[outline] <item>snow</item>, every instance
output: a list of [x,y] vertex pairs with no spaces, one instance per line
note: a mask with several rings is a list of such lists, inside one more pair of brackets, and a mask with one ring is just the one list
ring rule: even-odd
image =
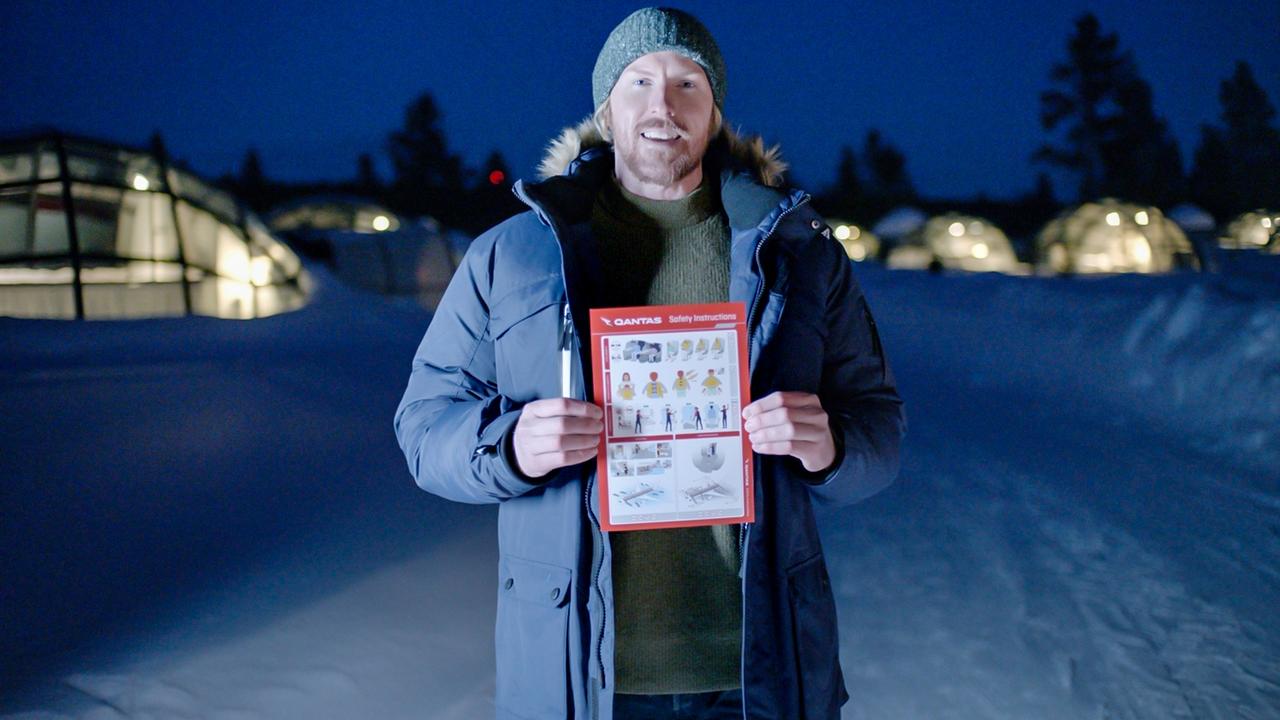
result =
[[[899,483],[859,506],[819,512],[841,621],[842,662],[851,694],[845,718],[1272,718],[1280,710],[1280,366],[1280,287],[1256,279],[1205,275],[1055,279],[985,275],[938,275],[857,267],[907,404],[910,430]],[[342,289],[321,273],[316,301],[299,312],[248,322],[199,318],[95,323],[0,320],[0,548],[0,718],[480,718],[492,715],[496,532],[494,508],[449,504],[415,488],[394,441],[390,423],[427,315]]]

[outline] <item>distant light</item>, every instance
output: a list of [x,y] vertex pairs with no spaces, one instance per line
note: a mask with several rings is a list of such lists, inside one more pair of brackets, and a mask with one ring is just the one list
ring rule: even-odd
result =
[[272,266],[272,262],[270,258],[266,256],[256,256],[251,259],[250,274],[250,278],[253,285],[258,286],[264,286],[270,284],[270,279]]
[[388,230],[390,226],[390,221],[388,217],[384,215],[377,215],[372,220],[372,226],[374,230],[380,232]]
[[959,222],[954,222],[949,225],[948,230],[949,234],[954,237],[960,237],[964,234],[965,228],[963,223]]
[[983,230],[983,226],[981,222],[977,221],[972,221],[968,226],[968,230],[970,234],[982,234]]
[[839,225],[834,229],[834,234],[837,240],[846,240],[850,238],[850,229],[848,225]]
[[865,260],[866,256],[866,249],[861,245],[855,245],[847,249],[851,259],[858,262]]
[[1108,213],[1105,218],[1107,224],[1114,227],[1118,227],[1120,224],[1120,216],[1118,212],[1113,211]]
[[132,180],[132,185],[135,190],[142,191],[147,191],[151,185],[149,181],[143,174],[135,174]]
[[859,239],[861,235],[861,231],[859,227],[855,226],[850,226],[850,238],[854,240]]
[[1261,220],[1262,227],[1269,229],[1271,228],[1273,224],[1271,218],[1267,217],[1263,217]]
[[489,173],[488,179],[491,185],[499,185],[505,181],[505,173],[500,170],[494,170]]
[[1139,210],[1135,214],[1135,222],[1139,225],[1144,226],[1148,225],[1149,221],[1149,217],[1146,211]]
[[988,257],[989,253],[989,248],[985,243],[979,242],[973,245],[971,250],[974,257],[978,259],[984,259]]

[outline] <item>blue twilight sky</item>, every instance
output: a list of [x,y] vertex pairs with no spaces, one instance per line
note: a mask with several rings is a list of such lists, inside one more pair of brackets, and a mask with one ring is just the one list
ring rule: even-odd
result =
[[[385,136],[401,124],[404,107],[423,90],[432,92],[443,111],[448,144],[472,166],[499,149],[517,175],[530,175],[547,140],[590,111],[590,72],[601,43],[615,23],[640,4],[611,2],[517,2],[425,3],[231,0],[203,3],[34,0],[10,0],[0,15],[0,134],[45,125],[140,146],[159,128],[173,154],[209,176],[236,170],[248,146],[258,146],[268,176],[292,180],[352,177],[359,153],[372,151],[386,173]],[[832,181],[839,146],[859,143],[868,128],[877,127],[905,152],[916,187],[929,196],[1014,195],[1030,189],[1037,170],[1029,157],[1045,138],[1038,121],[1038,94],[1047,87],[1050,64],[1063,58],[1075,17],[1090,9],[1134,56],[1189,163],[1201,124],[1219,119],[1218,86],[1240,59],[1250,63],[1273,104],[1280,104],[1280,2],[1231,0],[1216,2],[930,2],[902,0],[848,3],[684,2],[717,35],[729,73],[726,117],[782,146],[796,182],[816,190]]]

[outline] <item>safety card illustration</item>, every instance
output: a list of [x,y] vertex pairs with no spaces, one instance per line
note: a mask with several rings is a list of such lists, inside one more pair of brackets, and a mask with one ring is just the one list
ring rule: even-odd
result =
[[609,531],[751,522],[754,518],[751,453],[741,427],[741,409],[750,402],[745,310],[742,302],[601,309],[590,310],[594,395],[605,411],[605,425],[598,461],[600,516],[602,528]]

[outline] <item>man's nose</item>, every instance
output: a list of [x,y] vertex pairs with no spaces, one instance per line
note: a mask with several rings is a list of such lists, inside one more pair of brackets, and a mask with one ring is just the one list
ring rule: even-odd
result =
[[650,97],[650,111],[663,117],[670,117],[674,115],[674,106],[670,93],[674,93],[674,87],[666,83],[660,82],[655,85],[655,90]]

